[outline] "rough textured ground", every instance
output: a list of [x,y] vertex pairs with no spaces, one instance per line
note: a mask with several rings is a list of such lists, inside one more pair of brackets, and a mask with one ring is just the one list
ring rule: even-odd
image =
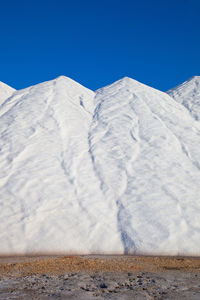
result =
[[47,257],[41,256],[39,257],[8,257],[0,258],[0,299],[4,300],[11,299],[17,299],[21,300],[30,299],[97,299],[185,299],[200,299],[200,258],[191,258],[147,257],[125,256],[62,256]]

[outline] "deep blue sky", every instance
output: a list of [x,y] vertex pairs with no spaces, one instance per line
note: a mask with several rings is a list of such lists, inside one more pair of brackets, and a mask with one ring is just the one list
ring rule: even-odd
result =
[[0,8],[0,80],[18,89],[44,81],[52,79],[60,75],[65,75],[94,90],[119,79],[124,76],[128,76],[161,90],[167,90],[194,75],[200,75],[200,0],[84,0],[29,0],[24,1],[16,0],[1,1]]

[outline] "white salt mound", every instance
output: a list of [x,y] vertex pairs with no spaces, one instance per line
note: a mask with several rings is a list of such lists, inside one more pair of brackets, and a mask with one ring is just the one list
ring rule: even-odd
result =
[[[68,253],[83,254],[97,253],[110,254],[195,255],[200,255],[200,125],[191,108],[184,104],[188,101],[186,89],[193,90],[193,82],[185,86],[180,100],[174,99],[168,95],[129,78],[124,78],[94,93],[69,78],[62,76],[52,80],[12,93],[5,99],[0,85],[0,161],[0,254]],[[191,92],[189,101],[199,105],[196,97],[200,92],[200,86],[197,84],[194,99]]]
[[199,121],[200,119],[200,76],[194,76],[180,85],[166,92],[178,102],[184,105],[189,111],[194,118]]
[[16,90],[2,82],[0,82],[0,107],[1,105],[1,104],[15,92],[15,91]]

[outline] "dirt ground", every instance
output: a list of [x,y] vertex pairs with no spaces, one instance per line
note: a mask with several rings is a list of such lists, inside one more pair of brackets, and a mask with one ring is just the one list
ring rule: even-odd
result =
[[19,300],[42,299],[59,299],[86,300],[94,299],[98,300],[103,299],[122,299],[126,300],[133,299],[195,299],[200,299],[200,258],[184,257],[162,257],[130,256],[111,256],[92,255],[88,256],[47,256],[17,257],[0,257],[0,300],[15,299]]

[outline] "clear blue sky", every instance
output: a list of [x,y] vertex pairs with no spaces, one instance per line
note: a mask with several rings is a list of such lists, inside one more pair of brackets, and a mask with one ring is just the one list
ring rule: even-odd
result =
[[131,77],[161,90],[167,90],[194,75],[200,75],[200,0],[89,0],[29,0],[24,1],[16,0],[5,0],[0,3],[0,80],[18,89],[22,88],[63,75],[67,76],[94,90],[108,84],[125,76]]

